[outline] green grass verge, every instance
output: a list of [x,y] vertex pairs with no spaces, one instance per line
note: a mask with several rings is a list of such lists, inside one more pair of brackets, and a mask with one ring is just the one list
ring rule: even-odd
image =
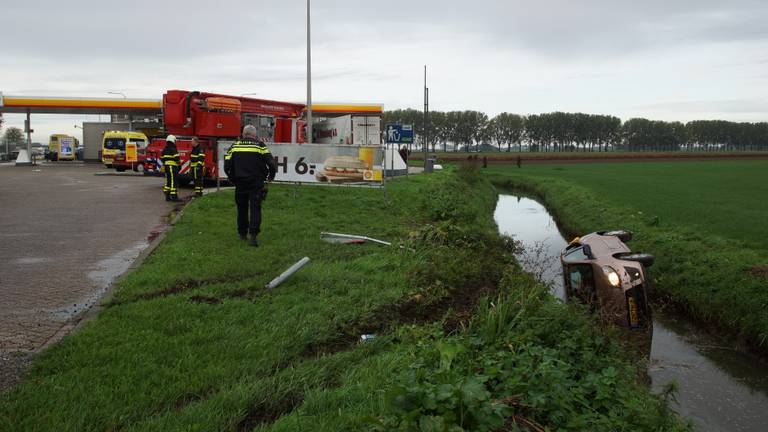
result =
[[[508,243],[498,237],[492,215],[496,195],[493,187],[474,172],[450,171],[430,176],[416,176],[389,182],[389,200],[378,190],[342,188],[300,188],[296,200],[291,187],[273,187],[265,207],[262,246],[254,250],[236,239],[232,192],[224,192],[193,201],[165,239],[139,269],[123,280],[99,317],[39,356],[23,385],[0,398],[0,430],[39,431],[268,430],[272,431],[407,430],[492,430],[511,421],[525,421],[565,430],[579,430],[590,424],[596,430],[675,430],[682,427],[663,401],[634,382],[634,370],[611,339],[601,336],[583,312],[555,302],[510,263]],[[322,230],[364,234],[393,241],[404,248],[373,245],[330,245],[318,240]],[[305,254],[313,261],[272,293],[263,291],[264,284]],[[371,342],[359,343],[359,334],[374,332],[379,336]],[[482,313],[472,318],[477,303]]]
[[521,169],[496,167],[486,170],[496,184],[529,191],[543,199],[564,230],[572,234],[583,233],[606,229],[628,229],[635,232],[632,248],[654,254],[657,259],[652,272],[657,291],[685,309],[695,317],[718,324],[728,330],[741,335],[764,348],[768,334],[768,295],[765,278],[754,274],[753,267],[768,264],[768,250],[762,240],[768,233],[767,225],[759,222],[768,217],[768,201],[756,198],[768,194],[768,184],[765,180],[768,161],[721,162],[540,166]]

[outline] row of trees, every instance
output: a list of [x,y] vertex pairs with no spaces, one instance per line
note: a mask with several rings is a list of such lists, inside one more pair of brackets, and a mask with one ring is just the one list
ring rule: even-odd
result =
[[634,151],[733,151],[768,150],[768,123],[740,123],[717,120],[699,120],[686,123],[658,121],[641,118],[633,118],[623,123],[617,116],[558,112],[523,116],[516,114],[502,113],[490,119],[484,112],[472,111],[429,112],[427,123],[423,112],[412,109],[388,111],[384,113],[384,123],[414,124],[417,145],[423,144],[426,135],[427,145],[431,150],[454,151],[486,150],[528,151],[613,151],[617,150]]

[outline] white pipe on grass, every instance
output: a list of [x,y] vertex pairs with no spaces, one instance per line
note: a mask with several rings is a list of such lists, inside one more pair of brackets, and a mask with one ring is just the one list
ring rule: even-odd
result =
[[280,275],[274,279],[268,284],[264,287],[270,290],[275,288],[301,268],[311,260],[307,257],[304,257],[290,267]]
[[341,238],[356,239],[368,241],[388,246],[392,243],[372,238],[365,236],[335,233],[327,232],[321,232],[321,237],[326,236],[333,236]]

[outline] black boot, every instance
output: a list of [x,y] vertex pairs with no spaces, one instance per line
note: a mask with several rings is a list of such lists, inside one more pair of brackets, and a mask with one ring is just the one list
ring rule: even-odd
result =
[[249,245],[254,247],[258,247],[257,236],[255,235],[251,235],[249,242]]
[[243,233],[240,233],[239,236],[240,240],[245,241],[247,240],[247,235]]

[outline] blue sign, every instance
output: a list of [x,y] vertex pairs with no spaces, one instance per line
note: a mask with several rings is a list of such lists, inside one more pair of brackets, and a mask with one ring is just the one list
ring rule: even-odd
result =
[[388,124],[386,127],[386,143],[406,144],[413,143],[413,125]]

